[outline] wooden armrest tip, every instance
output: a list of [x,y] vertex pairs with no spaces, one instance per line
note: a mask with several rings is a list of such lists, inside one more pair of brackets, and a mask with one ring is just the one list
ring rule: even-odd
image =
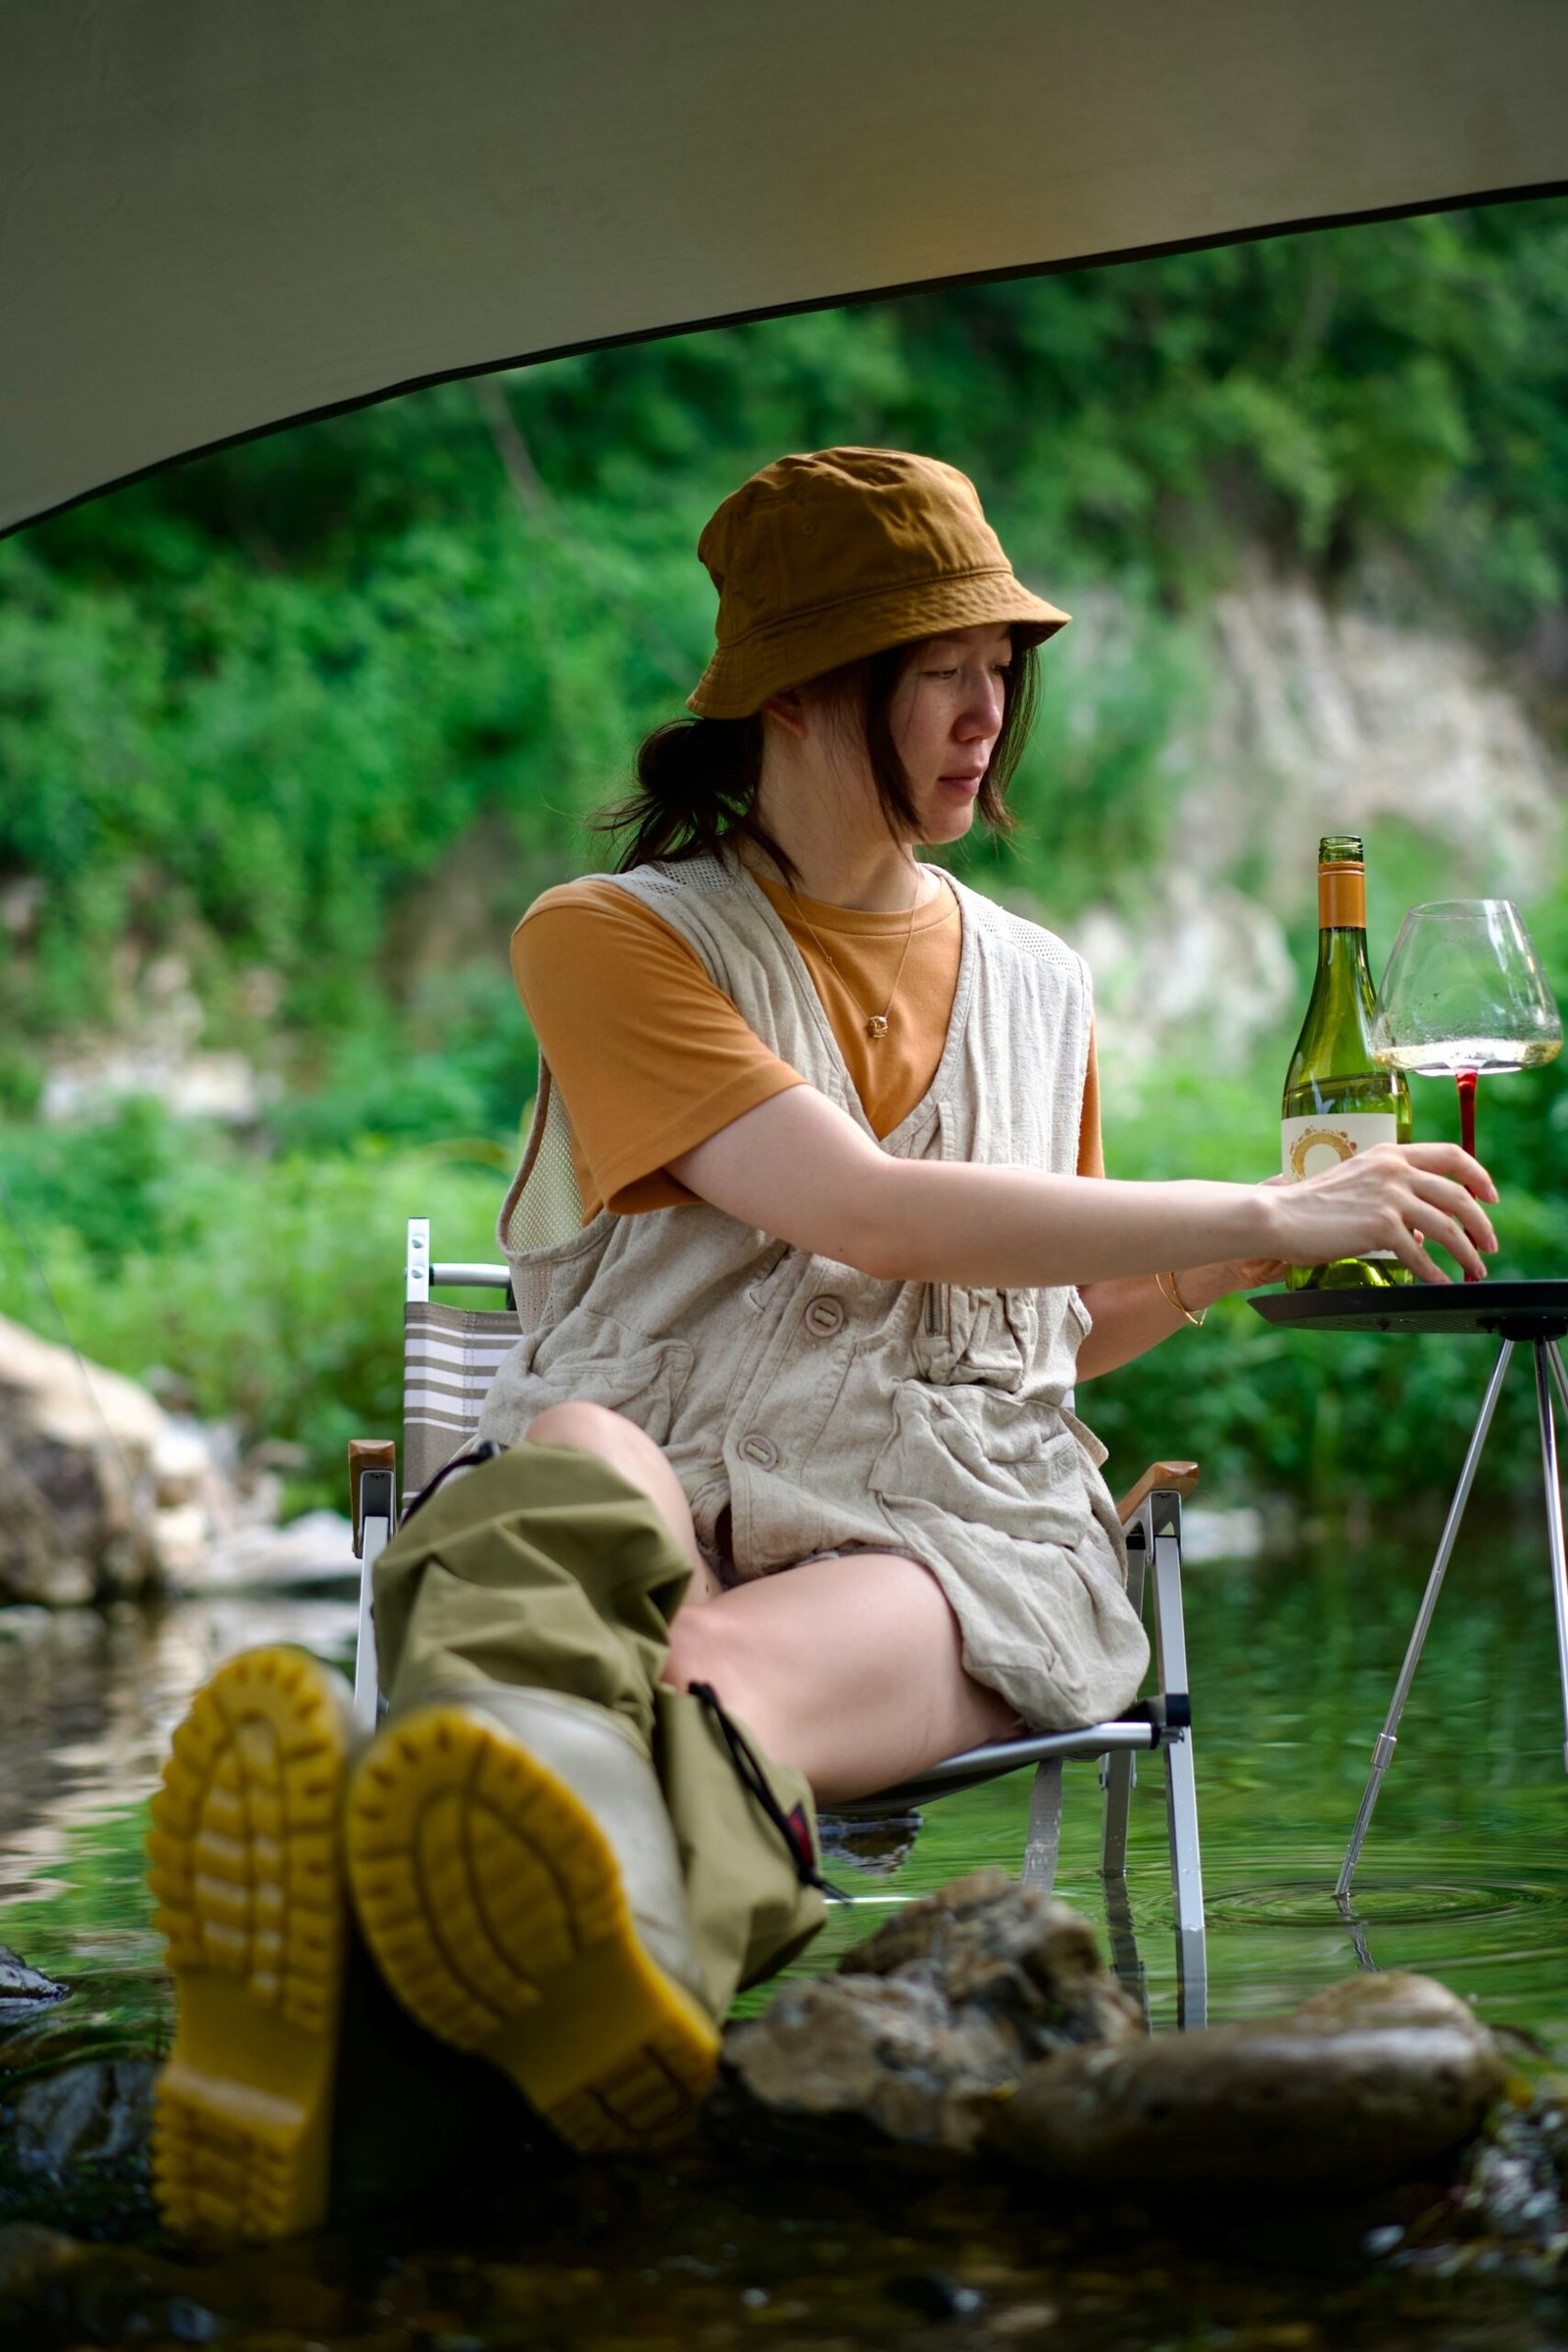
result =
[[1192,1461],[1156,1461],[1148,1468],[1138,1482],[1117,1503],[1118,1517],[1125,1523],[1139,1508],[1149,1494],[1157,1491],[1173,1491],[1184,1496],[1190,1494],[1200,1482],[1200,1465]]
[[352,1439],[348,1443],[348,1459],[351,1469],[381,1468],[396,1468],[396,1443],[390,1440]]
[[357,1549],[360,1519],[360,1497],[363,1479],[368,1472],[385,1470],[396,1474],[397,1450],[395,1441],[355,1439],[349,1441],[347,1448],[350,1494],[350,1514],[355,1526]]

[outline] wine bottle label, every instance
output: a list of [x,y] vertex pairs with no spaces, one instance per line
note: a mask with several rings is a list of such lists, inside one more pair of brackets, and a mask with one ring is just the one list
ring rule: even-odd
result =
[[[1281,1119],[1282,1172],[1290,1180],[1298,1181],[1324,1172],[1365,1148],[1397,1141],[1396,1113],[1392,1112],[1320,1113]],[[1360,1252],[1366,1258],[1392,1258],[1396,1253],[1386,1250]]]
[[1396,1113],[1390,1112],[1318,1113],[1281,1119],[1282,1171],[1289,1180],[1298,1181],[1323,1173],[1366,1148],[1397,1141]]

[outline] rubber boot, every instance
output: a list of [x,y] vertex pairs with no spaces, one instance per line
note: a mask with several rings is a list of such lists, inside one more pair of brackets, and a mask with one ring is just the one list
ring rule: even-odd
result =
[[316,2227],[325,2216],[329,2181],[333,2091],[348,1932],[342,1854],[342,1812],[356,1741],[348,1685],[305,1651],[273,1645],[231,1658],[198,1692],[174,1739],[152,1808],[150,1883],[176,1992],[176,2037],[156,2090],[152,2163],[159,2205],[167,2225],[182,2234],[268,2239]]
[[820,1925],[809,1794],[802,1776],[760,1760],[720,1710],[659,1681],[689,1568],[654,1504],[597,1458],[575,1449],[525,1446],[454,1478],[410,1520],[376,1565],[376,1638],[389,1720],[352,1780],[347,1834],[350,1885],[367,1943],[394,1993],[428,2031],[493,2061],[570,2145],[595,2152],[659,2147],[687,2130],[715,2070],[719,2028],[736,1985],[783,1964]]
[[175,1736],[152,1808],[151,1884],[176,1995],[175,2042],[156,2089],[152,2166],[163,2221],[180,2236],[263,2241],[444,2191],[487,2145],[517,2155],[517,2134],[495,2078],[426,2035],[389,1995],[353,1924],[343,1858],[342,1821],[351,1762],[367,1741],[354,1722],[348,1682],[305,1651],[274,1645],[229,1659],[198,1693]]

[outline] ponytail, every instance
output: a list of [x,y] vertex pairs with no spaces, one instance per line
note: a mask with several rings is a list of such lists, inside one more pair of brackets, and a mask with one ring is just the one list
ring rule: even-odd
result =
[[791,884],[798,878],[792,863],[754,817],[754,808],[762,765],[763,721],[760,713],[738,719],[682,717],[657,727],[642,743],[636,760],[637,790],[591,820],[597,831],[632,835],[617,863],[619,872],[656,860],[676,860],[717,855],[723,842],[738,834],[753,840]]

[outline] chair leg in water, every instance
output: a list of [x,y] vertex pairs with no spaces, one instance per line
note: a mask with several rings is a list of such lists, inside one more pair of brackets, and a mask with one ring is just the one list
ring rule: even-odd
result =
[[311,2229],[324,2218],[328,2193],[333,2087],[348,1927],[340,1826],[355,1738],[347,1684],[308,1654],[279,1644],[227,1660],[199,1692],[176,1733],[152,1808],[150,1885],[176,1992],[176,2036],[156,2091],[153,2148],[154,2182],[165,2222],[183,2235],[268,2239]]
[[429,1705],[389,1722],[354,1776],[347,1826],[350,1880],[361,1928],[381,1974],[402,2004],[429,2032],[497,2065],[568,2144],[587,2153],[661,2147],[688,2130],[715,2072],[719,2034],[703,2004],[687,1936],[681,1871],[658,1778],[632,1736],[609,1710],[547,1691],[497,1688],[483,1702]]
[[1062,1766],[1059,1758],[1047,1758],[1037,1765],[1031,1788],[1021,1879],[1021,1883],[1049,1894],[1054,1887],[1059,1849],[1062,1797]]

